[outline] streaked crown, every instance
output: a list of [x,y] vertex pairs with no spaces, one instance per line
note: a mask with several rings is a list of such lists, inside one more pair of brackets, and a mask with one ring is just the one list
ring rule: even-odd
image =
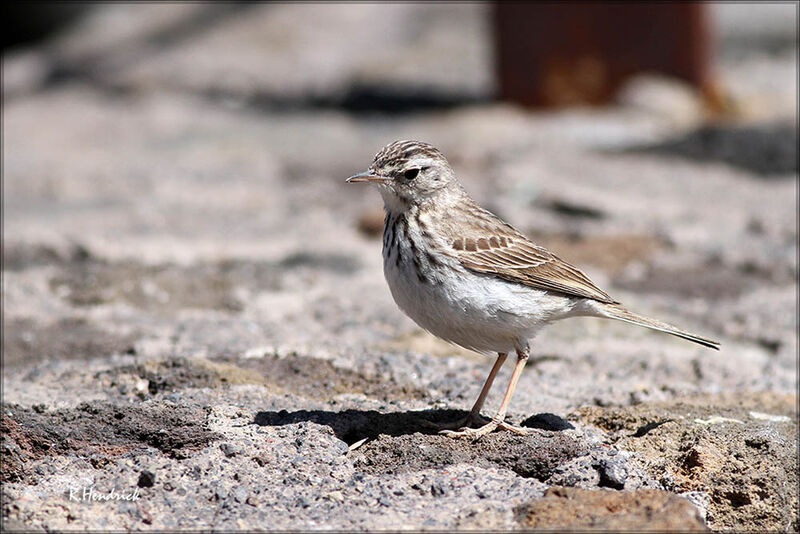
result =
[[433,159],[439,159],[446,161],[444,155],[436,148],[428,143],[412,140],[403,140],[393,142],[385,146],[375,155],[372,166],[377,169],[388,167],[403,167],[409,162],[423,157]]

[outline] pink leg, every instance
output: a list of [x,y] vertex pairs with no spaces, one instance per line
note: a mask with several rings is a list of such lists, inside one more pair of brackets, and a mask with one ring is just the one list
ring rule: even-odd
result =
[[458,429],[482,422],[487,419],[480,417],[480,412],[487,396],[493,384],[495,378],[507,358],[507,353],[498,353],[498,356],[484,384],[480,393],[469,414],[465,417],[456,421],[442,424],[427,422],[422,422],[425,426],[439,430],[447,430]]
[[[523,435],[529,432],[525,429],[514,426],[504,422],[505,417],[512,397],[519,379],[528,359],[528,351],[518,349],[517,352],[518,359],[499,409],[497,413],[490,422],[477,429],[467,428],[463,428],[457,431],[443,430],[442,433],[452,437],[472,437],[477,439],[491,432],[499,427]],[[490,380],[494,376],[490,373]]]

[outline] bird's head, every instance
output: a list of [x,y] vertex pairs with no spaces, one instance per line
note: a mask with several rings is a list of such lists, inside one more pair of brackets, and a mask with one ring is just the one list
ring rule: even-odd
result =
[[390,143],[378,152],[367,171],[354,175],[347,179],[347,183],[372,183],[378,185],[387,208],[402,210],[412,205],[419,205],[431,200],[448,191],[461,190],[449,163],[440,151],[431,145],[423,142],[406,140]]

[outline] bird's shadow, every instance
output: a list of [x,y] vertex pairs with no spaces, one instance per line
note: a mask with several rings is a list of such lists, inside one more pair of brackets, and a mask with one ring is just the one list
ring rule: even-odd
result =
[[[458,420],[466,416],[468,412],[462,410],[446,409],[437,409],[383,413],[372,410],[361,410],[349,409],[337,412],[321,410],[301,410],[290,412],[285,410],[256,412],[253,423],[262,426],[280,426],[308,422],[329,426],[338,438],[350,445],[364,439],[374,439],[381,435],[386,435],[394,437],[417,433],[431,435],[437,434],[437,430],[425,423],[447,423]],[[551,431],[561,431],[574,428],[565,418],[549,413],[541,413],[523,420],[520,426]]]

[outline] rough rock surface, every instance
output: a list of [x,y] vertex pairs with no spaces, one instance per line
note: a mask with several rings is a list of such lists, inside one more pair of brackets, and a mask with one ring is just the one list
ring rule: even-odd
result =
[[688,501],[663,490],[642,489],[634,492],[592,491],[576,488],[567,488],[555,486],[547,490],[543,498],[521,507],[516,510],[523,526],[528,529],[549,529],[590,528],[607,531],[646,530],[671,532],[678,531],[707,531],[697,511]]
[[625,409],[586,407],[579,410],[580,418],[606,431],[611,442],[616,446],[635,453],[636,462],[659,482],[661,487],[683,494],[687,494],[704,509],[704,516],[709,525],[721,530],[764,530],[779,531],[797,528],[798,493],[796,396],[764,393],[690,397],[673,401],[639,405]]
[[[797,169],[784,126],[796,124],[796,35],[759,46],[759,37],[727,29],[719,70],[740,114],[707,130],[690,90],[673,91],[657,80],[631,87],[617,107],[539,113],[492,102],[487,5],[308,5],[112,4],[98,7],[77,26],[42,45],[3,57],[3,291],[2,517],[4,529],[162,530],[167,529],[507,530],[533,528],[797,530]],[[396,310],[381,275],[379,197],[373,190],[346,185],[343,178],[364,168],[381,145],[399,138],[419,138],[440,146],[475,199],[586,272],[625,305],[722,341],[719,353],[656,333],[598,319],[565,320],[540,333],[511,407],[510,420],[535,430],[525,438],[498,431],[475,443],[439,437],[426,422],[446,422],[466,415],[492,360],[435,340]],[[496,408],[511,369],[501,370],[484,412]]]

